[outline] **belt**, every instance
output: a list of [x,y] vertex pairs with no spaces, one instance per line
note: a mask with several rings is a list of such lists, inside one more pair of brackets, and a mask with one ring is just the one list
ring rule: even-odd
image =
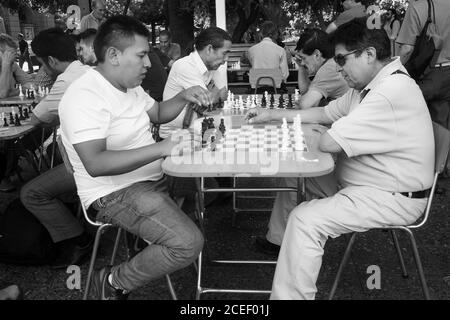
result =
[[450,66],[450,60],[449,62],[445,62],[436,64],[434,67],[436,68]]
[[[406,197],[411,198],[427,198],[429,195],[430,188],[426,190],[419,191],[413,192],[400,192],[398,193]],[[393,196],[395,193],[396,192],[393,192]]]

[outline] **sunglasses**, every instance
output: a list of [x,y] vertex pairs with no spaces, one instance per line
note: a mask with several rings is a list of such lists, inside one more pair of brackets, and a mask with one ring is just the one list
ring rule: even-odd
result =
[[336,63],[337,64],[341,67],[343,67],[346,63],[347,59],[346,57],[359,51],[361,51],[359,48],[358,50],[354,50],[346,54],[339,54],[334,56],[333,58]]

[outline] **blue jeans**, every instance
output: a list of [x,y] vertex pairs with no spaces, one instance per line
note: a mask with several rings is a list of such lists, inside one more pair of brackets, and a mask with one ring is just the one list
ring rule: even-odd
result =
[[153,280],[187,266],[197,258],[203,247],[203,237],[200,231],[194,223],[175,203],[168,195],[166,178],[156,182],[148,181],[136,183],[124,189],[112,193],[95,201],[92,206],[99,211],[97,215],[98,220],[116,225],[145,240],[152,243],[130,260],[112,268],[113,283],[123,289],[129,291],[133,290]]

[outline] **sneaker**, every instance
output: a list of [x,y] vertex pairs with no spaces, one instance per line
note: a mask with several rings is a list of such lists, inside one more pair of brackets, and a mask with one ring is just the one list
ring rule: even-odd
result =
[[256,238],[255,243],[256,250],[261,253],[262,253],[270,255],[278,255],[280,248],[280,246],[270,242],[264,237],[260,236]]
[[99,270],[95,270],[92,275],[91,284],[91,297],[96,300],[127,300],[129,294],[123,290],[114,288],[108,281],[108,277],[111,272],[111,266],[106,267]]

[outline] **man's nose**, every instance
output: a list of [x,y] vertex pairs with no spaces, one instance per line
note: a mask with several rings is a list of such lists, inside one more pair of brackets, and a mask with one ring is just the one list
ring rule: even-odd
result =
[[151,66],[151,62],[148,55],[146,55],[144,59],[144,65],[146,68],[150,68]]

